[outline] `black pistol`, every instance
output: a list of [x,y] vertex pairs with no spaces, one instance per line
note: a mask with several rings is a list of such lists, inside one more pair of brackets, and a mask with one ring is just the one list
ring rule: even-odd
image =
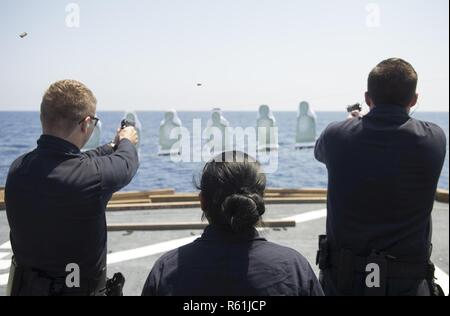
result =
[[136,125],[136,123],[132,121],[126,120],[128,119],[123,119],[121,122],[121,129],[125,129],[127,127],[131,127],[129,126],[135,127]]
[[347,106],[347,112],[350,113],[354,112],[355,111],[362,112],[362,105],[359,103],[358,103],[351,105]]

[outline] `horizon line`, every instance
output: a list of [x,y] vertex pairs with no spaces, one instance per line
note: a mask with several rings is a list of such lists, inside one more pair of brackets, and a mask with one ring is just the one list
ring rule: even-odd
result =
[[[139,110],[129,109],[119,110],[115,109],[113,110],[102,110],[98,111],[99,113],[104,112],[116,112],[121,113],[129,111],[134,112],[152,113],[155,112],[166,112],[168,109],[162,110]],[[14,110],[5,109],[7,110],[0,109],[0,113],[14,112],[33,113],[40,113],[40,110],[26,110],[22,109]],[[418,109],[415,111],[413,110],[411,114],[420,112],[423,113],[449,113],[449,110],[428,110]],[[258,112],[258,110],[227,110],[221,109],[223,113],[230,112],[234,112],[251,113]],[[197,110],[184,109],[175,111],[180,112],[210,112],[213,110]],[[344,110],[341,111],[337,110],[315,110],[314,112],[318,113],[322,112],[335,113],[347,112]],[[272,110],[273,113],[288,113],[299,112],[296,110]]]

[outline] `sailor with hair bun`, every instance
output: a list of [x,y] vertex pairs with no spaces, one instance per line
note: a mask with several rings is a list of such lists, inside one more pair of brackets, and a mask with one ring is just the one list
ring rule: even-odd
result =
[[211,160],[205,166],[198,186],[203,214],[209,223],[202,236],[192,243],[167,253],[156,262],[146,281],[142,295],[147,296],[323,296],[323,291],[307,260],[295,250],[272,243],[261,237],[256,228],[262,224],[262,217],[265,213],[264,193],[266,188],[266,178],[257,161],[249,155],[236,151],[222,153]]

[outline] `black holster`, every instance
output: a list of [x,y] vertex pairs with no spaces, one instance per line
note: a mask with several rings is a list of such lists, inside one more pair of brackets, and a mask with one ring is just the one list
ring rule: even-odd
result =
[[435,266],[434,264],[430,262],[429,273],[427,280],[429,287],[431,296],[436,297],[443,297],[446,295],[445,294],[441,286],[435,282],[436,278],[435,277]]
[[112,279],[108,279],[106,285],[106,296],[123,296],[123,288],[125,283],[125,279],[123,275],[120,273],[116,273],[113,277]]
[[319,246],[316,258],[316,264],[320,269],[321,270],[326,270],[330,268],[329,249],[328,241],[326,235],[320,235],[319,238]]

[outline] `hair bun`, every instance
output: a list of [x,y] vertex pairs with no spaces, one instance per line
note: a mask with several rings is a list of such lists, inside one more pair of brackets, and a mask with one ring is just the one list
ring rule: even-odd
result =
[[257,194],[234,194],[227,197],[222,205],[222,210],[225,216],[227,225],[230,226],[233,231],[239,232],[251,229],[256,225],[265,211],[264,201],[262,197]]

